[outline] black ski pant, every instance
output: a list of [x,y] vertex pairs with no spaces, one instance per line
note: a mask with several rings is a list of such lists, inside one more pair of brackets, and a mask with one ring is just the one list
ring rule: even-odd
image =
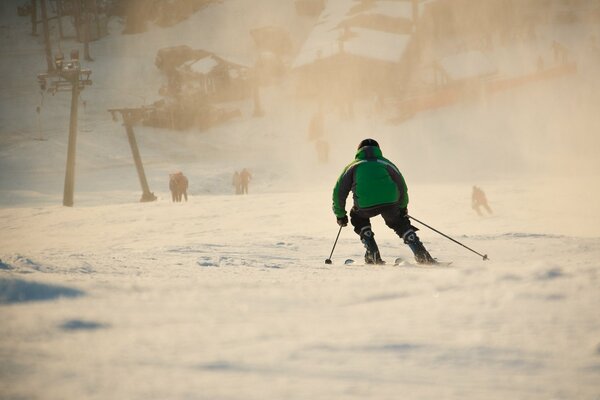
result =
[[387,226],[394,230],[399,237],[404,239],[404,235],[410,230],[414,231],[419,230],[412,226],[407,215],[407,209],[401,207],[396,203],[391,204],[386,204],[365,209],[360,209],[355,206],[350,210],[350,221],[353,226],[356,233],[360,235],[364,228],[371,226],[370,222],[370,218],[380,215],[382,216]]

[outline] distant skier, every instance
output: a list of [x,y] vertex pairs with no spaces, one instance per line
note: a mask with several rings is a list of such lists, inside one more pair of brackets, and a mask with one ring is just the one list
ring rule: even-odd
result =
[[250,172],[245,168],[240,172],[241,192],[241,194],[248,194],[248,186],[249,182],[252,178],[252,176]]
[[476,186],[473,186],[472,195],[472,207],[481,217],[482,213],[479,207],[483,207],[488,213],[488,214],[492,214],[492,210],[488,204],[487,198],[484,191],[480,188]]
[[416,233],[417,228],[413,227],[410,223],[407,212],[408,198],[407,188],[403,176],[395,165],[383,157],[378,143],[373,139],[364,139],[359,145],[354,161],[345,167],[337,181],[333,193],[333,211],[340,226],[347,226],[348,218],[345,208],[347,196],[352,189],[354,204],[350,211],[350,221],[366,249],[365,260],[366,264],[383,264],[370,224],[370,218],[381,215],[387,225],[410,247],[418,264],[434,264],[438,263],[431,256],[419,239]]

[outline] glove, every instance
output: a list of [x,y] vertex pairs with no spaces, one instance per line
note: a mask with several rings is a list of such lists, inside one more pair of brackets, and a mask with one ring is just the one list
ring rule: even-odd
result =
[[348,225],[348,218],[346,214],[345,216],[337,218],[337,223],[340,227],[344,227]]

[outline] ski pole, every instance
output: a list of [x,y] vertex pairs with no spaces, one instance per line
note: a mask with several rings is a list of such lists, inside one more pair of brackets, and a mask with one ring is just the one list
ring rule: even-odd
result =
[[437,233],[458,244],[483,258],[483,260],[489,260],[488,256],[487,255],[483,255],[476,251],[461,243],[447,235],[441,232],[421,221],[409,215],[407,217],[423,225]]
[[331,252],[330,257],[327,259],[325,261],[326,264],[332,264],[331,256],[332,256],[338,240],[340,234],[343,227],[344,226],[340,226],[337,236],[332,249]]

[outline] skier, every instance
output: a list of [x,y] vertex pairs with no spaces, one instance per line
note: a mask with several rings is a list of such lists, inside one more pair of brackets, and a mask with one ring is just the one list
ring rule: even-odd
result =
[[486,195],[484,191],[480,188],[476,186],[473,186],[472,191],[472,208],[476,211],[478,215],[482,216],[483,215],[479,207],[483,207],[489,214],[493,213],[488,203]]
[[370,218],[381,215],[387,225],[410,247],[418,264],[437,264],[416,235],[417,229],[410,224],[407,212],[408,198],[407,187],[403,177],[396,166],[383,156],[378,143],[373,139],[364,139],[359,145],[354,161],[345,167],[336,184],[333,191],[333,210],[339,226],[347,226],[348,218],[345,207],[348,194],[352,189],[354,204],[350,211],[350,221],[366,249],[365,260],[366,264],[384,264],[371,229]]

